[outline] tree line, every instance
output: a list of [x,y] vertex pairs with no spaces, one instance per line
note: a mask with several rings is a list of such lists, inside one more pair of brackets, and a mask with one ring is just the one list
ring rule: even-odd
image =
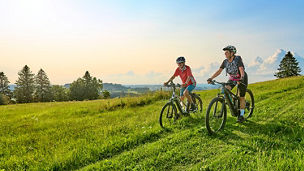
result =
[[109,98],[111,94],[107,91],[102,91],[103,87],[103,84],[101,80],[91,76],[87,70],[83,77],[79,78],[71,83],[69,88],[59,85],[51,85],[50,81],[46,73],[43,69],[40,69],[36,75],[35,75],[26,64],[18,74],[18,78],[15,89],[11,91],[9,86],[10,82],[4,72],[0,72],[0,104],[19,103],[43,102],[60,101],[66,101],[75,100],[79,101],[86,100],[92,100],[102,98]]
[[[51,85],[50,81],[47,75],[43,69],[40,69],[37,74],[38,75],[33,74],[29,67],[25,65],[22,70],[18,72],[18,79],[15,84],[17,85],[13,92],[9,89],[9,81],[4,72],[0,72],[0,104],[17,103],[45,102],[56,101],[64,101],[75,100],[79,101],[86,100],[92,100],[102,98],[110,98],[110,93],[104,89],[102,92],[103,84],[101,80],[91,76],[87,70],[83,77],[79,78],[72,83],[71,83],[69,88],[59,85]],[[282,60],[277,71],[274,76],[278,78],[283,78],[300,75],[301,69],[299,66],[299,64],[291,52],[289,51]]]

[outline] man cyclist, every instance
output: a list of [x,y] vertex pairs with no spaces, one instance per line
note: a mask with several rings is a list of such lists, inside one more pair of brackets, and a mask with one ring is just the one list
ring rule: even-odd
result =
[[181,56],[176,59],[176,62],[178,66],[178,67],[173,75],[168,81],[164,83],[165,87],[170,81],[174,80],[175,77],[180,76],[180,77],[182,81],[182,86],[180,90],[181,101],[183,101],[185,97],[187,98],[191,105],[191,109],[192,111],[195,110],[195,106],[191,97],[190,98],[190,93],[193,91],[196,86],[196,82],[191,71],[191,69],[189,66],[185,65],[185,58],[182,56]]
[[220,75],[224,68],[226,68],[226,74],[227,72],[230,76],[226,86],[230,91],[232,89],[238,84],[239,89],[240,91],[240,114],[238,117],[238,122],[242,122],[246,119],[244,119],[245,105],[245,95],[248,83],[248,77],[246,71],[245,73],[245,68],[241,57],[235,55],[237,51],[235,47],[230,45],[222,49],[226,52],[225,53],[226,59],[223,61],[220,67],[206,82],[211,83],[212,80],[219,75]]

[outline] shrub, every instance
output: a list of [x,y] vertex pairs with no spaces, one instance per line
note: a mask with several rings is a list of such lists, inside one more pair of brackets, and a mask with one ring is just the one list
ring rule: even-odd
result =
[[10,99],[9,98],[8,96],[1,94],[0,95],[0,105],[5,105],[9,104]]

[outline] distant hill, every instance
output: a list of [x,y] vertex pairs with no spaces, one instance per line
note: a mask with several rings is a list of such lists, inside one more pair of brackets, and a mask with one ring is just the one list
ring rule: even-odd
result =
[[[109,91],[109,92],[122,91],[126,91],[131,90],[139,92],[143,92],[160,90],[162,86],[163,85],[148,85],[150,84],[142,85],[126,85],[111,83],[103,83],[103,89]],[[218,86],[216,86],[208,84],[197,84],[195,90],[205,90],[218,88]],[[11,84],[10,86],[9,84],[9,88],[12,92],[14,90],[16,86],[15,84]],[[62,85],[66,88],[68,88],[70,87],[70,83],[69,83]]]

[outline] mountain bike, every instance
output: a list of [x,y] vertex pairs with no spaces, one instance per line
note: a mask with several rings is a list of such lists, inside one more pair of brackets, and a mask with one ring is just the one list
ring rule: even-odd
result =
[[175,94],[176,89],[177,87],[181,87],[182,86],[178,84],[174,84],[172,80],[166,87],[172,87],[173,89],[172,96],[169,100],[163,107],[160,114],[159,121],[160,125],[162,128],[166,128],[172,126],[182,115],[185,116],[189,116],[191,112],[192,113],[200,113],[202,112],[203,104],[201,99],[198,94],[193,93],[189,93],[193,101],[195,106],[194,110],[190,110],[190,102],[187,101],[187,104],[181,104],[181,102],[183,103],[180,98],[180,97]]
[[[227,83],[222,82],[218,82],[214,80],[210,84],[214,84],[216,83],[221,85],[221,93],[218,94],[210,103],[207,109],[205,123],[206,121],[206,127],[210,135],[211,134],[212,134],[219,131],[224,128],[226,122],[227,116],[227,111],[226,104],[229,106],[230,110],[232,116],[237,117],[240,115],[240,98],[238,97],[239,91],[238,84],[236,94],[232,93],[231,90],[227,89],[226,87]],[[246,90],[245,99],[245,112],[244,116],[245,120],[251,117],[253,113],[254,107],[254,97],[252,91],[249,89]],[[242,84],[244,83],[239,83]]]

